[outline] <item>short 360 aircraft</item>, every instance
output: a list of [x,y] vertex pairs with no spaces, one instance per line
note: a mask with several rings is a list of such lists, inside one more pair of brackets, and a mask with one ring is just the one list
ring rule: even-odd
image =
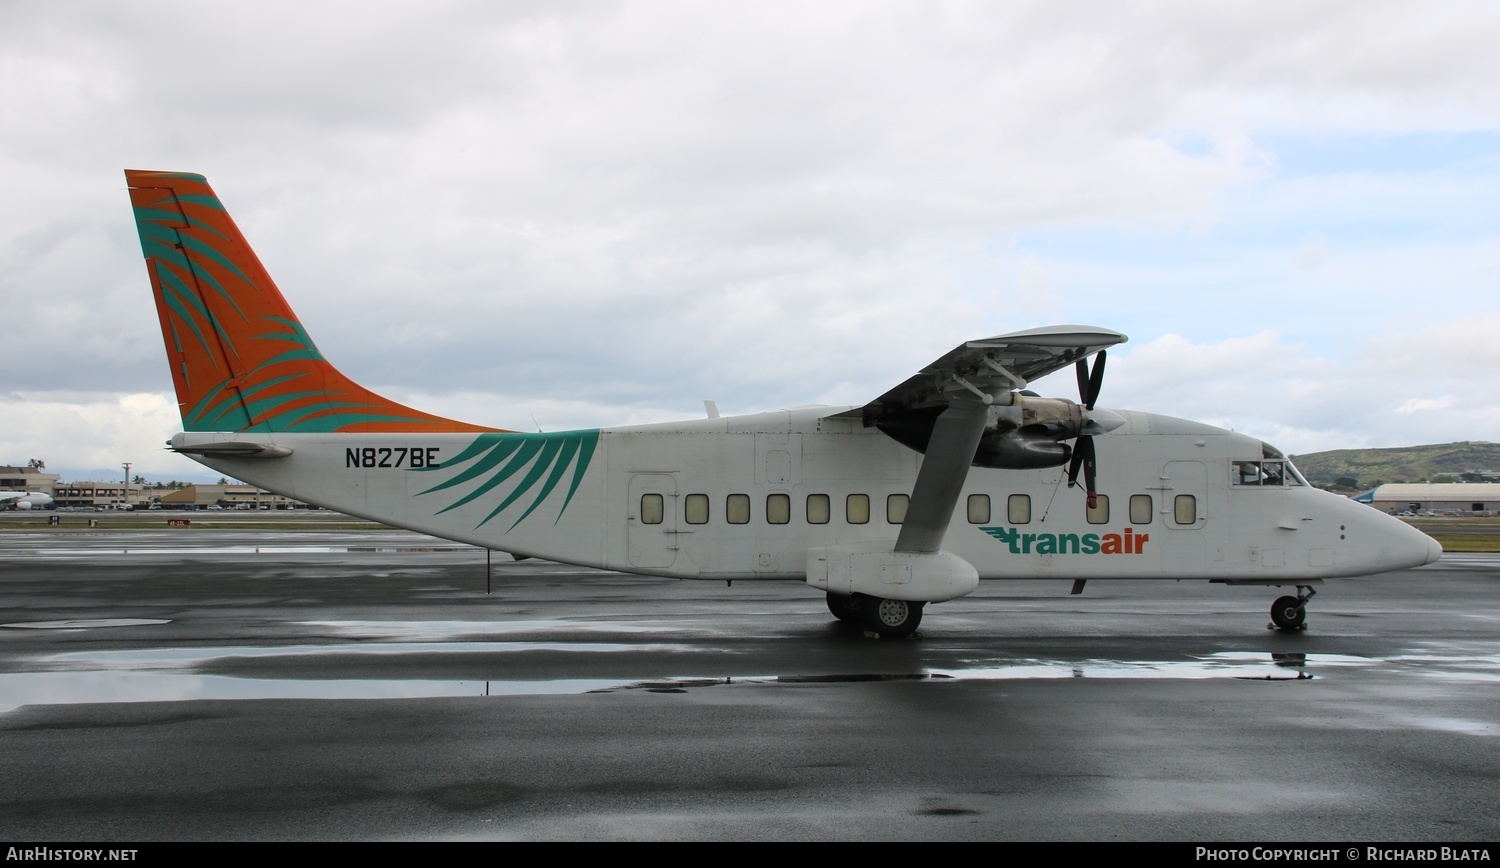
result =
[[[1325,577],[1356,576],[1432,563],[1442,552],[1435,540],[1374,509],[1311,487],[1279,450],[1251,437],[1175,417],[1097,407],[1108,347],[1125,342],[1124,334],[1083,325],[1040,328],[967,342],[863,406],[799,408],[746,416],[550,433],[523,433],[459,422],[406,407],[355,384],[323,357],[203,177],[188,173],[127,170],[128,184],[185,429],[168,446],[225,474],[316,505],[515,555],[659,576],[713,580],[798,579],[825,593],[831,613],[883,636],[905,636],[917,629],[925,605],[970,594],[982,578],[1070,579],[1077,594],[1088,579],[1191,579],[1297,588],[1274,602],[1271,618],[1283,630],[1303,627],[1306,601]],[[1081,399],[1045,398],[1025,389],[1029,381],[1069,366],[1075,366]]]

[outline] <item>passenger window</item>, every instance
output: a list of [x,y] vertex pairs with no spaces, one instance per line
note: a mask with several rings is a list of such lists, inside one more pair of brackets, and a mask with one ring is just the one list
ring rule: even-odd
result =
[[1174,500],[1174,520],[1177,524],[1184,525],[1195,524],[1197,520],[1196,497],[1192,495],[1177,495]]
[[705,494],[688,494],[684,502],[684,516],[686,523],[698,525],[707,523],[709,519],[709,497]]
[[1138,494],[1130,497],[1129,505],[1130,519],[1131,523],[1137,525],[1151,524],[1153,516],[1153,500],[1150,495]]
[[642,524],[652,525],[661,524],[664,518],[664,499],[662,494],[656,493],[647,493],[642,495],[640,510]]
[[1099,494],[1096,497],[1096,506],[1086,509],[1086,515],[1088,523],[1093,524],[1105,524],[1109,522],[1109,499],[1107,495]]
[[806,503],[807,523],[812,524],[826,524],[830,521],[831,509],[831,502],[828,494],[811,494],[807,496]]
[[788,494],[782,493],[774,493],[767,496],[766,505],[766,519],[769,524],[787,524],[790,520],[790,498]]
[[846,500],[846,519],[849,524],[863,524],[868,523],[870,515],[870,504],[868,495],[862,494],[850,494]]
[[967,517],[970,524],[986,524],[990,522],[991,510],[989,495],[979,494],[968,496],[967,505]]
[[1007,515],[1009,523],[1013,525],[1026,524],[1031,521],[1031,500],[1028,494],[1013,494],[1008,497],[1007,508]]
[[891,524],[900,524],[904,522],[909,503],[909,496],[904,494],[892,494],[887,497],[887,521]]
[[726,500],[726,521],[730,524],[747,524],[750,520],[750,500],[748,494],[729,494]]

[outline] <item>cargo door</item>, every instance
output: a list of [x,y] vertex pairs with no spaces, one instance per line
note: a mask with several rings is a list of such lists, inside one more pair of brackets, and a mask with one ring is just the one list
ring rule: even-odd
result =
[[632,566],[644,569],[660,569],[672,566],[676,559],[678,543],[677,515],[678,511],[676,481],[672,475],[661,473],[633,474],[629,484],[627,535],[628,539],[628,560]]

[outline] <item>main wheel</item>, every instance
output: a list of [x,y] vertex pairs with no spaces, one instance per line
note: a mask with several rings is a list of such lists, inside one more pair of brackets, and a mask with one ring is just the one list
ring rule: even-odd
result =
[[1271,616],[1273,624],[1281,630],[1293,630],[1301,628],[1304,623],[1306,614],[1303,602],[1295,596],[1284,596],[1277,599],[1271,609]]
[[860,622],[862,617],[861,613],[869,600],[866,596],[858,593],[845,595],[828,592],[827,597],[827,604],[830,611],[836,618],[843,621]]
[[925,603],[879,598],[868,598],[861,610],[864,627],[882,636],[893,637],[906,637],[915,632],[920,623]]

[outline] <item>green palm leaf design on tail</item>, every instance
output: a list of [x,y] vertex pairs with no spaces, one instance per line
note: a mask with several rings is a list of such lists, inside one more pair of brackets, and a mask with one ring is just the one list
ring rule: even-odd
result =
[[436,513],[441,514],[475,501],[508,482],[525,471],[510,493],[476,525],[477,529],[532,491],[537,491],[529,505],[507,530],[513,529],[529,516],[559,486],[571,466],[572,478],[554,525],[559,521],[575,493],[591,461],[598,442],[599,429],[554,433],[488,433],[480,435],[456,457],[447,461],[439,468],[418,468],[411,472],[459,471],[445,481],[422,492],[417,496],[453,489],[468,482],[479,481],[471,490]]

